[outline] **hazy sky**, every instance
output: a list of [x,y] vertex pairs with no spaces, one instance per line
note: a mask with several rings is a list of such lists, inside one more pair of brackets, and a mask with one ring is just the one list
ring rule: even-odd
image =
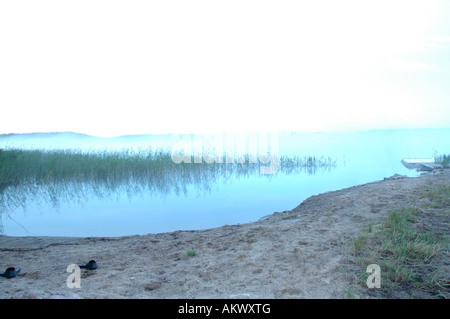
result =
[[257,130],[274,129],[304,131],[354,130],[383,128],[450,127],[450,1],[379,0],[371,1],[263,1],[232,0],[134,1],[63,1],[0,1],[0,133],[72,131],[102,136],[149,133],[185,133],[231,130]]

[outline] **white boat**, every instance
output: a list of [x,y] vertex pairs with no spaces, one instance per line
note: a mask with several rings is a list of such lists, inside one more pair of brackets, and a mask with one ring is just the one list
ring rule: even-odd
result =
[[401,161],[404,166],[409,169],[428,170],[432,170],[436,167],[441,165],[436,164],[434,158],[406,158]]

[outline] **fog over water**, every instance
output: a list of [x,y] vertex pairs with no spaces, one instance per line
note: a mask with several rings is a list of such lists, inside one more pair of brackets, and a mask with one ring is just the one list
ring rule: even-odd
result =
[[[231,224],[252,222],[273,212],[293,209],[309,196],[350,186],[380,180],[395,174],[418,176],[418,172],[405,168],[401,163],[401,158],[431,158],[435,154],[450,154],[450,129],[420,129],[416,130],[386,130],[344,133],[260,132],[255,134],[181,135],[146,135],[103,138],[74,133],[9,134],[0,136],[0,149],[74,150],[89,153],[107,150],[113,152],[128,150],[131,154],[153,150],[163,150],[170,153],[173,159],[189,156],[192,162],[182,166],[172,162],[171,170],[144,173],[131,179],[127,177],[108,177],[104,182],[90,179],[67,182],[55,181],[38,185],[4,185],[0,189],[2,201],[1,230],[5,235],[114,236],[163,232],[184,229],[201,229]],[[217,163],[218,154],[226,154],[222,163]]]

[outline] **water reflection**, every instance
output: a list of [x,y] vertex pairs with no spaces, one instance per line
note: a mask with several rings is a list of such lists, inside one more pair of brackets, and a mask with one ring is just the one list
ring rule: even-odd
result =
[[[404,158],[427,158],[436,153],[449,154],[450,129],[436,130],[394,130],[347,133],[286,133],[264,137],[235,139],[229,136],[209,137],[140,136],[105,139],[91,137],[73,138],[66,134],[57,134],[60,139],[52,135],[0,136],[0,148],[5,150],[0,156],[0,215],[8,235],[27,235],[21,225],[34,235],[77,236],[116,236],[188,229],[198,229],[254,221],[273,212],[294,208],[309,196],[375,181],[397,174],[417,177],[419,172],[405,168],[400,161]],[[179,155],[196,154],[203,147],[202,153],[214,148],[220,149],[211,158],[207,156],[198,164],[193,156],[188,163],[176,164],[171,157],[171,150],[185,149]],[[261,169],[270,165],[259,158],[255,161],[250,157],[262,150],[267,154],[279,151],[280,156],[276,174],[261,174]],[[150,147],[157,150],[160,145],[163,152],[139,152]],[[81,152],[63,152],[57,151],[69,146]],[[215,160],[222,150],[228,152],[221,162]],[[247,157],[241,157],[240,149],[248,150]],[[56,150],[56,153],[38,151],[34,149]],[[133,150],[122,152],[124,146]]]
[[[212,163],[174,163],[168,153],[160,152],[145,155],[126,152],[110,154],[106,153],[99,154],[103,161],[92,155],[66,152],[23,151],[15,149],[3,151],[0,157],[3,167],[8,167],[8,171],[4,171],[0,185],[0,216],[14,220],[12,213],[19,208],[25,210],[31,204],[41,206],[50,206],[56,211],[62,203],[82,203],[94,198],[106,200],[116,199],[126,194],[129,200],[138,196],[167,196],[171,194],[178,196],[188,196],[188,188],[192,188],[199,192],[210,192],[214,184],[220,181],[226,183],[255,176],[266,179],[270,179],[280,175],[304,174],[313,175],[319,172],[331,171],[336,168],[336,161],[330,157],[298,156],[282,156],[278,158],[278,171],[274,174],[261,174],[261,167],[268,165],[261,162],[251,163],[247,154],[243,163],[232,162]],[[0,230],[4,234],[3,226]]]

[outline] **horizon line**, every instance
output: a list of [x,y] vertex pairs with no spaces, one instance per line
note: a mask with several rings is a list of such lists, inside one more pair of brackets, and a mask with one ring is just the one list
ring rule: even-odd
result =
[[264,130],[239,130],[227,131],[225,130],[213,132],[201,132],[193,133],[195,132],[175,133],[143,133],[131,134],[111,135],[103,136],[74,131],[47,131],[23,132],[17,133],[18,132],[0,133],[0,137],[15,135],[52,134],[72,134],[83,135],[88,137],[103,138],[111,138],[128,137],[145,136],[182,135],[208,135],[231,134],[248,134],[277,132],[280,133],[295,133],[318,134],[334,134],[357,133],[380,131],[401,131],[424,130],[441,130],[450,129],[450,127],[420,127],[418,128],[382,128],[359,130],[328,130],[330,131],[320,130],[315,131],[311,130],[276,130],[272,129]]

